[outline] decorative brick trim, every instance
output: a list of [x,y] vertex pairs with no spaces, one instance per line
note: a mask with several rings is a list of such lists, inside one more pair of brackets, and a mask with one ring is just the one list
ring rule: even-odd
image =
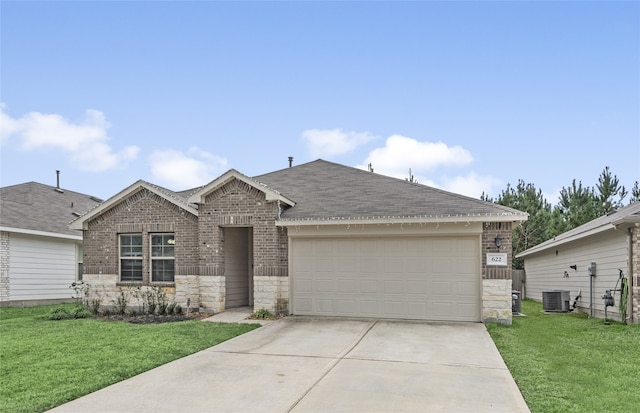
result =
[[273,267],[267,266],[262,267],[254,267],[254,277],[258,276],[277,277],[288,277],[288,266],[277,266]]

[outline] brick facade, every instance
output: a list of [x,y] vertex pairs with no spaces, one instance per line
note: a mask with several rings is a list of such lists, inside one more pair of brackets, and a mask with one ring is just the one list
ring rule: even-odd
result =
[[[119,234],[141,233],[143,237],[143,274],[142,288],[161,285],[170,300],[186,308],[188,300],[191,308],[197,308],[202,312],[220,312],[225,310],[226,281],[225,270],[225,227],[242,227],[250,229],[252,242],[247,248],[252,258],[252,304],[256,309],[266,309],[275,313],[289,313],[288,242],[287,228],[275,225],[282,206],[276,201],[267,201],[263,191],[238,179],[232,179],[206,194],[196,215],[145,188],[132,194],[88,222],[84,234],[84,280],[102,296],[105,304],[112,303],[122,291],[130,291],[131,283],[119,282]],[[482,238],[482,320],[511,323],[511,223],[484,223]],[[154,283],[150,282],[149,234],[166,232],[175,234],[175,281],[171,283]],[[508,258],[508,266],[487,266],[486,252],[505,252]],[[494,239],[498,234],[502,239],[501,247],[496,247]]]
[[[274,225],[280,209],[276,202],[267,202],[263,192],[239,180],[232,180],[208,195],[200,206],[196,216],[149,190],[142,189],[88,222],[88,229],[84,230],[84,279],[97,294],[101,294],[105,305],[112,304],[120,292],[131,288],[131,282],[120,282],[119,271],[119,234],[141,233],[143,238],[143,281],[134,285],[163,287],[169,299],[186,308],[188,299],[191,308],[198,308],[203,312],[220,312],[225,310],[225,227],[251,227],[253,243],[252,249],[255,299],[253,305],[275,311],[283,305],[283,297],[288,298],[288,239],[286,229]],[[175,233],[175,281],[171,283],[152,283],[150,279],[149,236],[154,233]],[[264,288],[264,279],[272,279],[270,288]],[[285,277],[285,282],[276,281]]]

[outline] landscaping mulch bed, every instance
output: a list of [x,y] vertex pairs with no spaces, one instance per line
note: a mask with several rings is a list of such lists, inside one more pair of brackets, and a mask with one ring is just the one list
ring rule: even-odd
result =
[[156,324],[170,322],[175,322],[193,320],[200,320],[209,317],[211,314],[202,314],[193,312],[188,315],[184,314],[174,315],[155,315],[145,314],[135,315],[119,314],[99,315],[93,316],[97,319],[100,319],[108,321],[125,321],[134,324]]

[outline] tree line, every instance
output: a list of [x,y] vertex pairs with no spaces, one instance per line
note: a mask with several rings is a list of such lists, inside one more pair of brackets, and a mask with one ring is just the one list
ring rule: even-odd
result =
[[523,269],[523,259],[515,258],[517,254],[567,231],[577,227],[596,218],[613,212],[625,205],[625,200],[629,194],[628,204],[640,201],[640,184],[637,180],[629,193],[625,187],[620,184],[618,177],[611,172],[610,168],[606,166],[599,177],[598,182],[594,187],[583,186],[581,181],[573,180],[571,186],[561,188],[558,203],[552,206],[544,197],[541,190],[535,187],[534,183],[527,183],[520,179],[515,187],[508,185],[495,200],[483,193],[481,199],[485,201],[492,202],[529,213],[529,219],[514,228],[512,235],[513,255],[513,268]]

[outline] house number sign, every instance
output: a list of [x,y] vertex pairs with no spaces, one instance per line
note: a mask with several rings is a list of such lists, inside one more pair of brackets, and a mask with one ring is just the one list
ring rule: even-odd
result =
[[488,266],[507,266],[507,253],[487,253],[486,256],[486,262]]

